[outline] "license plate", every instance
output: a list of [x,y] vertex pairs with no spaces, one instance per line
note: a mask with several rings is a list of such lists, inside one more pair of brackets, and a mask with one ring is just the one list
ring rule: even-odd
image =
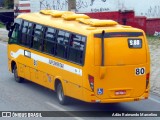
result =
[[115,91],[115,95],[117,96],[118,95],[126,95],[126,90],[117,90],[119,91]]

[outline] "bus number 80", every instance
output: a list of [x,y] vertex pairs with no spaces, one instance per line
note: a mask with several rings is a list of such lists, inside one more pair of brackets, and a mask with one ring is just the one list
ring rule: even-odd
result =
[[136,75],[141,75],[145,74],[145,68],[136,68],[135,71]]

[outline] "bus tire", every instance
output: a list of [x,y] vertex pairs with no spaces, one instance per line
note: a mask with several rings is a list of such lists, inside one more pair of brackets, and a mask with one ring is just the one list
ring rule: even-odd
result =
[[57,91],[57,97],[60,104],[64,105],[68,104],[68,100],[67,96],[64,95],[63,87],[61,83],[59,82],[57,86],[56,93]]
[[15,81],[19,83],[23,82],[23,78],[22,78],[18,76],[17,65],[14,65],[13,71],[14,75],[14,77]]

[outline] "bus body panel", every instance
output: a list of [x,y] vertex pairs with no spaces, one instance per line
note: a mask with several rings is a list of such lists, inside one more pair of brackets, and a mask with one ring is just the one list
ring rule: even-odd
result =
[[130,97],[126,97],[112,98],[108,98],[104,99],[99,97],[99,96],[94,95],[93,92],[86,90],[88,89],[83,89],[83,95],[84,93],[83,101],[89,102],[92,103],[115,103],[126,102],[130,102],[142,100],[148,99],[149,95],[149,89],[147,89],[145,93],[138,97],[133,97],[135,98]]
[[[150,73],[149,72],[148,64],[141,64],[143,65],[139,65],[121,66],[109,66],[105,67],[105,74],[101,77],[100,75],[99,79],[95,79],[95,93],[98,97],[103,99],[116,98],[132,98],[141,96],[145,92],[146,88],[146,74],[137,76],[136,74],[135,76],[135,68],[138,68],[145,67],[146,73]],[[116,95],[116,90],[118,93],[118,91],[127,92],[123,94],[125,95]],[[99,88],[103,89],[103,94],[98,94],[98,89],[101,89]]]
[[[132,65],[143,64],[147,62],[147,50],[145,42],[144,37],[117,37],[113,38],[105,38],[104,41],[104,47],[105,45],[104,54],[105,54],[104,57],[105,62],[104,63],[105,66],[109,66]],[[101,51],[101,39],[97,38],[95,38],[95,65],[101,65],[102,56]],[[142,48],[129,48],[128,41],[129,39],[138,40],[142,40]]]
[[[101,99],[107,99],[114,98],[112,99],[127,98],[132,98],[139,97],[144,94],[146,90],[148,87],[146,89],[146,75],[150,73],[150,59],[148,55],[148,48],[146,39],[144,36],[132,37],[119,37],[113,36],[104,39],[104,66],[102,66],[102,48],[101,50],[102,44],[102,39],[98,38],[94,38],[95,42],[94,44],[95,54],[94,60],[95,64],[95,69],[97,70],[97,74],[95,73],[91,73],[95,79],[94,92],[97,97]],[[140,48],[129,48],[129,43],[128,43],[130,39],[133,40],[141,40],[142,42],[142,47]],[[139,74],[139,69],[141,70],[142,69],[143,74]],[[119,31],[117,31],[112,31],[112,33],[115,33]],[[132,30],[128,32],[132,33]],[[144,33],[141,35],[145,35]],[[97,92],[99,91],[100,93]]]
[[[36,37],[33,33],[34,29],[36,32],[35,26],[42,25],[42,29],[38,31],[43,33],[39,35],[43,38],[41,38],[42,44],[45,44],[46,40],[47,29],[52,28],[57,30],[54,34],[54,40],[56,37],[56,41],[52,40],[51,43],[44,47],[44,50],[39,49],[41,47],[41,44],[36,44],[37,48],[33,47],[32,43],[29,44],[32,46],[27,46],[23,45],[18,41],[8,44],[8,62],[9,70],[12,71],[13,69],[12,63],[15,62],[18,68],[18,75],[21,77],[41,85],[52,90],[56,90],[55,85],[56,80],[60,80],[62,84],[65,95],[84,101],[89,102],[99,102],[103,103],[116,102],[135,101],[143,99],[147,99],[149,94],[149,81],[147,84],[148,77],[150,73],[150,59],[148,46],[144,31],[130,27],[125,28],[121,25],[98,27],[93,28],[88,25],[82,24],[76,21],[66,21],[61,18],[54,18],[50,16],[37,13],[30,13],[32,14],[22,15],[17,17],[23,21],[20,26],[20,32],[22,32],[23,22],[26,21],[33,24],[31,32],[33,36],[26,37],[28,39],[33,41],[32,37]],[[66,57],[60,57],[55,54],[49,53],[43,51],[49,48],[53,45],[54,42],[54,49],[59,48],[56,46],[61,45],[67,54],[63,55]],[[65,44],[58,43],[58,34],[59,30],[65,32],[65,35],[59,35],[64,37],[65,41],[69,41],[67,45]],[[70,59],[77,58],[74,62],[69,59],[69,52],[77,51]],[[102,37],[104,37],[104,51],[104,55],[102,55]],[[132,41],[139,41],[135,45],[138,48],[134,48],[134,45],[132,47]],[[136,34],[131,35],[132,32],[142,34],[139,36],[133,36]],[[83,57],[84,64],[83,62],[76,62]],[[72,35],[76,36],[76,40],[73,40]],[[77,57],[81,52],[84,53],[84,59],[82,54]],[[78,50],[75,46],[81,46]],[[104,58],[104,64],[102,64],[102,58]],[[125,34],[129,34],[129,36],[122,36]],[[20,38],[20,42],[24,40],[23,38]],[[140,41],[142,47],[138,45]],[[69,32],[70,36],[68,38],[67,36]],[[109,34],[114,36],[106,36]],[[74,45],[73,47],[74,42],[78,42]],[[59,49],[60,52],[63,49]],[[104,31],[104,36],[102,35]],[[60,37],[59,41],[62,39]],[[97,36],[94,34],[98,34]],[[117,36],[113,35],[117,34]]]
[[[36,65],[34,65],[34,59],[24,56],[24,53],[23,55],[19,55],[17,58],[13,59],[13,56],[12,58],[11,53],[9,53],[9,58],[12,60],[9,62],[8,63],[10,68],[8,69],[11,69],[11,61],[16,61],[17,66],[18,68],[18,72],[19,76],[26,79],[41,85],[50,89],[55,90],[54,85],[55,79],[57,78],[59,79],[60,77],[62,81],[61,81],[64,86],[65,90],[65,94],[74,98],[80,99],[84,99],[82,97],[82,76],[74,74],[68,71],[60,69],[51,65],[49,65],[43,62],[44,61],[38,61],[38,59]],[[56,61],[62,61],[61,63],[67,64],[71,66],[75,66],[74,64],[71,64],[62,60],[59,60],[56,58],[51,57],[51,56],[40,53],[34,50],[29,49],[12,44],[8,47],[8,51],[11,51],[15,53],[19,50],[21,49],[22,50],[30,51],[32,56],[32,52],[33,53],[37,55],[52,59]],[[82,69],[82,67],[80,67],[77,65],[76,65],[77,68]],[[12,49],[13,47],[14,49],[14,50]]]

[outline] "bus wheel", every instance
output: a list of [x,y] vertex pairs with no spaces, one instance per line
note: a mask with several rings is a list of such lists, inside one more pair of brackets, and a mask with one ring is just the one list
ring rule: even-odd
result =
[[65,105],[68,103],[68,99],[67,96],[64,95],[64,93],[63,88],[61,83],[58,83],[56,93],[57,91],[57,97],[60,104]]
[[17,66],[15,65],[13,70],[14,76],[15,81],[19,83],[21,83],[23,80],[24,79],[18,76]]

